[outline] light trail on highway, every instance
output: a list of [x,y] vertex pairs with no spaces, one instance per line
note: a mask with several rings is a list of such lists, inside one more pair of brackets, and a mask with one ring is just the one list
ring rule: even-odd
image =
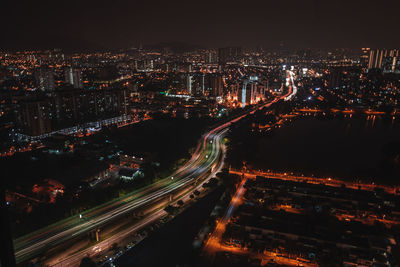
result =
[[292,91],[292,93],[285,97],[285,101],[291,100],[297,93],[297,86],[295,85],[294,78],[294,73],[291,71],[287,71],[287,72],[289,75],[288,79],[290,80],[289,88],[290,87]]
[[145,189],[137,195],[131,196],[98,208],[83,215],[84,220],[80,223],[76,223],[75,219],[53,227],[40,233],[29,236],[25,239],[28,245],[17,243],[21,248],[16,253],[17,261],[20,262],[35,255],[49,247],[55,246],[70,239],[97,228],[113,220],[117,217],[157,200],[170,194],[184,186],[189,184],[202,174],[207,173],[218,159],[221,149],[220,141],[225,128],[221,128],[219,133],[212,131],[207,134],[204,138],[203,146],[198,148],[189,162],[172,176],[166,178],[162,182]]
[[[156,208],[153,213],[149,213],[149,215],[144,218],[130,227],[119,232],[107,239],[98,243],[94,246],[85,249],[61,259],[58,259],[47,262],[49,266],[59,267],[70,266],[79,266],[80,261],[83,257],[88,256],[93,257],[106,250],[110,247],[110,245],[126,238],[130,236],[142,228],[158,220],[167,215],[167,214],[163,209]],[[223,166],[223,160],[225,152],[225,148],[221,147],[221,160],[219,160],[217,165],[211,164],[214,166],[216,166],[211,174],[206,173],[201,176],[206,175],[206,178],[199,183],[193,188],[187,192],[174,198],[176,200],[180,199],[184,201],[184,202],[190,199],[190,195],[193,191],[197,190],[202,191],[202,185],[207,182],[210,178],[214,177],[216,173],[220,172]],[[215,136],[214,139],[220,139],[225,133],[227,129],[219,133],[220,136]],[[213,153],[220,152],[217,148]]]
[[[163,210],[157,209],[144,218],[127,229],[121,231],[109,238],[96,244],[96,245],[77,252],[62,259],[53,260],[46,263],[50,266],[56,266],[60,267],[65,266],[78,266],[81,259],[86,256],[94,256],[100,252],[98,251],[105,251],[113,243],[123,239],[131,235],[136,231],[152,223],[165,216],[166,212]],[[211,139],[212,143],[218,142],[216,146],[212,146],[210,157],[215,159],[211,162],[205,161],[206,166],[200,168],[193,174],[197,174],[197,178],[190,181],[192,182],[204,176],[206,176],[204,180],[189,191],[182,195],[177,192],[173,199],[187,199],[194,190],[201,190],[202,185],[206,182],[222,169],[225,150],[221,145],[222,137],[228,129],[224,129],[217,134],[213,134],[207,137]],[[213,166],[215,166],[214,170],[210,174],[204,170],[209,170]]]
[[[78,237],[114,221],[121,216],[128,214],[139,208],[144,207],[169,196],[175,192],[191,185],[201,177],[210,178],[215,174],[214,168],[220,170],[223,164],[223,157],[221,157],[223,150],[222,139],[226,131],[231,124],[238,121],[249,114],[253,114],[258,109],[270,106],[280,100],[285,98],[293,93],[290,87],[288,93],[278,97],[263,105],[213,129],[204,135],[202,141],[197,147],[190,160],[173,174],[151,185],[135,191],[127,195],[98,206],[83,213],[81,218],[77,215],[48,226],[32,233],[14,240],[15,253],[17,264],[31,259],[45,252],[49,249],[62,245],[65,242]],[[141,219],[145,222],[149,222],[148,217]]]

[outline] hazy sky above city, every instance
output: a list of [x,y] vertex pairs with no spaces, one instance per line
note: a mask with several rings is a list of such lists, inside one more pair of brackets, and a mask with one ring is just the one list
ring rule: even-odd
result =
[[283,0],[235,1],[215,0],[211,1],[171,0],[166,1],[144,0],[115,0],[111,1],[77,0],[64,1],[34,0],[7,0],[2,4],[0,48],[6,49],[49,48],[57,47],[69,50],[79,50],[85,48],[118,48],[136,46],[140,43],[147,44],[162,42],[184,42],[212,47],[227,46],[232,45],[276,47],[281,44],[291,47],[361,47],[365,46],[376,47],[400,47],[400,30],[398,16],[400,0]]

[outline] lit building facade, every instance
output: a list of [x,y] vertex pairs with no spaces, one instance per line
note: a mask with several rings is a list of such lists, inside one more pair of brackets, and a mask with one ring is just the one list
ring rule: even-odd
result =
[[80,69],[78,69],[71,67],[67,67],[64,72],[65,76],[65,82],[68,84],[73,85],[74,88],[78,89],[82,89],[83,87],[82,74]]

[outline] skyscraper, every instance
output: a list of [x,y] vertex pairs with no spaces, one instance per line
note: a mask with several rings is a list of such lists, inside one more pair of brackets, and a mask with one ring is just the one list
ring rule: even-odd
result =
[[213,64],[217,63],[217,56],[215,52],[216,51],[207,51],[207,53],[205,55],[205,63],[208,64]]
[[218,51],[218,61],[219,65],[224,65],[229,62],[239,61],[242,56],[242,48],[240,47],[226,47],[224,48],[219,48]]
[[259,80],[257,76],[251,76],[242,79],[239,81],[231,85],[227,92],[228,98],[234,101],[237,101],[242,108],[248,106],[246,105],[251,105],[256,104],[261,101],[265,100],[266,96],[266,93],[268,89],[268,82],[266,81]]
[[208,82],[207,88],[210,92],[211,95],[215,97],[222,96],[223,92],[223,87],[222,76],[219,74],[208,74],[207,80]]
[[40,68],[35,71],[35,77],[36,83],[39,89],[43,91],[53,91],[55,88],[55,84],[53,71],[49,68],[46,66],[41,66]]
[[83,88],[83,84],[81,71],[82,70],[71,67],[66,67],[65,70],[64,75],[65,73],[65,82],[68,84],[73,85],[74,88],[81,89]]
[[331,89],[336,89],[343,85],[343,71],[344,71],[342,67],[334,67],[336,68],[331,68],[330,71],[328,78],[328,87]]
[[68,89],[56,91],[52,94],[44,97],[23,99],[19,105],[18,111],[16,114],[18,128],[25,134],[29,136],[41,136],[54,131],[87,123],[128,115],[129,111],[128,90],[124,88],[107,88],[102,90]]
[[242,108],[250,104],[254,104],[256,103],[257,91],[257,82],[256,82],[252,80],[247,79],[243,80],[240,87],[239,86],[238,98],[240,102]]
[[363,68],[368,68],[369,64],[370,50],[372,49],[368,48],[362,48],[361,51],[360,59],[360,63]]
[[187,94],[191,95],[192,93],[192,80],[193,76],[189,73],[187,73],[186,76],[186,88]]
[[399,55],[399,49],[390,49],[392,50],[384,49],[373,49],[375,50],[370,50],[368,65],[368,69],[377,68],[381,69],[384,59],[388,57],[398,57]]
[[390,57],[385,57],[382,62],[382,69],[384,73],[400,73],[400,56],[388,56]]
[[45,134],[51,132],[50,109],[50,104],[48,99],[39,100],[27,101],[22,103],[20,111],[17,116],[17,120],[19,125],[23,130],[27,134],[33,136],[37,136]]

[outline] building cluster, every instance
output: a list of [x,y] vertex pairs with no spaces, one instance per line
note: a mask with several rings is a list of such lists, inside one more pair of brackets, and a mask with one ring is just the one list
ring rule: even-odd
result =
[[232,84],[230,89],[228,93],[228,99],[238,103],[241,107],[245,107],[247,105],[252,105],[257,103],[266,99],[268,95],[268,81],[259,81],[257,76],[250,76],[249,78],[245,78],[238,81]]
[[132,48],[116,52],[84,53],[67,55],[57,49],[46,51],[0,52],[0,85],[0,121],[2,129],[11,132],[12,140],[36,140],[57,133],[76,133],[111,124],[127,124],[160,111],[174,117],[180,114],[187,118],[196,114],[200,116],[218,116],[221,110],[227,110],[256,104],[267,99],[272,95],[281,93],[287,84],[286,71],[290,70],[296,75],[298,86],[310,91],[310,99],[315,97],[326,100],[337,97],[336,103],[345,106],[355,106],[363,108],[380,108],[384,106],[396,106],[399,102],[399,80],[395,77],[400,71],[399,49],[377,49],[363,48],[361,52],[344,49],[326,51],[309,49],[294,51],[283,48],[277,50],[265,51],[261,48],[251,50],[238,47],[225,47],[217,49],[195,49],[178,51],[172,47]]
[[369,69],[381,69],[385,73],[400,73],[400,64],[399,49],[378,49],[362,48],[362,54],[360,57],[361,64]]
[[[353,59],[349,61],[338,60],[336,59],[329,61],[322,60],[316,61],[311,64],[305,62],[294,65],[297,75],[299,88],[305,89],[297,96],[303,99],[304,104],[313,107],[325,109],[331,108],[367,111],[372,110],[386,113],[388,115],[395,115],[399,112],[400,90],[400,84],[398,64],[398,49],[377,49],[363,48],[359,54],[358,59]],[[348,54],[345,58],[350,58]]]
[[193,73],[188,73],[184,75],[184,84],[182,87],[184,93],[188,95],[208,96],[217,98],[223,96],[223,78],[221,74],[215,73],[195,73],[191,72]]
[[[226,77],[223,69],[226,64],[240,63],[243,55],[241,48],[223,48],[218,51],[212,50],[204,50],[177,54],[165,49],[160,52],[152,50],[130,49],[116,53],[100,53],[64,55],[61,50],[39,51],[30,51],[0,54],[1,63],[0,92],[2,99],[0,105],[2,125],[12,130],[13,141],[28,140],[37,140],[58,133],[70,134],[114,123],[124,124],[138,117],[136,110],[140,110],[144,113],[153,111],[154,93],[164,94],[164,99],[157,98],[160,111],[171,102],[193,99],[207,103],[209,99],[221,104],[227,92]],[[257,93],[250,87],[246,104],[254,103],[261,98],[261,93]],[[185,113],[192,109],[198,111],[197,107],[183,103]],[[212,114],[216,104],[212,104],[204,114]],[[170,112],[175,115],[179,108]],[[222,65],[217,64],[219,59]]]
[[26,95],[20,98],[14,97],[12,101],[16,101],[16,123],[23,131],[26,136],[41,138],[59,130],[66,133],[81,125],[87,125],[87,127],[98,128],[104,125],[111,124],[114,122],[122,122],[128,120],[128,94],[126,89],[118,89],[111,88],[102,90],[86,90],[82,89],[68,90],[60,90],[47,94],[32,94]]
[[[396,236],[399,232],[400,200],[398,195],[378,190],[372,191],[342,187],[334,187],[325,185],[266,178],[259,176],[254,180],[248,180],[245,186],[246,190],[242,203],[234,214],[227,226],[221,242],[232,252],[239,251],[238,255],[242,255],[260,260],[268,259],[267,262],[296,261],[300,264],[325,266],[327,263],[348,266],[393,266],[396,243]],[[223,253],[220,257],[226,257]]]

